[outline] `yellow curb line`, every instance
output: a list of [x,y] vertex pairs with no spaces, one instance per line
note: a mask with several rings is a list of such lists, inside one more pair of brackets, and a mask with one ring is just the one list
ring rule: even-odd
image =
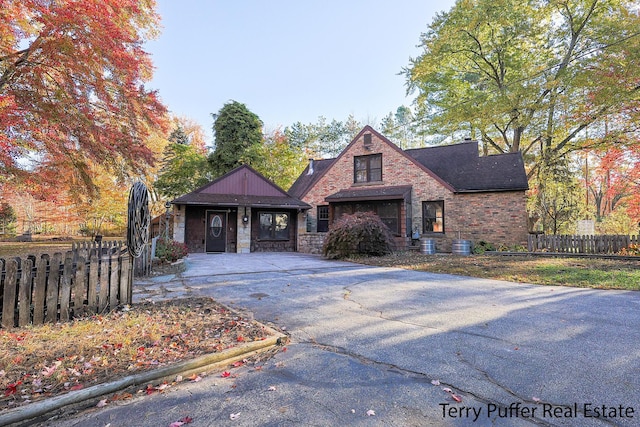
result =
[[105,383],[74,391],[39,402],[34,402],[26,406],[8,410],[0,415],[0,426],[4,426],[38,417],[66,406],[79,403],[86,400],[95,398],[133,386],[170,379],[174,379],[177,374],[188,375],[214,369],[218,369],[227,365],[267,350],[281,343],[280,339],[289,337],[273,329],[263,325],[266,331],[273,334],[264,340],[245,343],[219,353],[206,354],[195,359],[181,362],[164,367],[123,378],[109,383]]

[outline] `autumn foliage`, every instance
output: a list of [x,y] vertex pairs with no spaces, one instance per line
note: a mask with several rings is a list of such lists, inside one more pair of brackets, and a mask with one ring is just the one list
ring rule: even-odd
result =
[[0,170],[11,179],[36,174],[37,181],[66,179],[81,184],[92,185],[89,165],[93,162],[124,175],[139,173],[154,160],[152,152],[144,143],[153,128],[164,127],[166,110],[155,93],[143,86],[152,76],[151,56],[143,50],[143,42],[155,36],[159,20],[153,0],[141,2],[137,0],[0,0]]

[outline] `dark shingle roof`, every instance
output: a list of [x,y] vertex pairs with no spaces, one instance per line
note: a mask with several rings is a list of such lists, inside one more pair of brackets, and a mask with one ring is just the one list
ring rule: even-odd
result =
[[477,142],[471,141],[459,144],[406,150],[405,152],[449,184],[458,192],[504,191],[528,189],[528,183],[521,153],[509,153],[479,157]]
[[312,186],[315,182],[329,167],[333,163],[335,159],[321,159],[313,161],[313,173],[309,175],[309,164],[305,169],[290,188],[289,187],[288,193],[294,197],[301,198]]
[[[479,157],[477,141],[469,141],[457,144],[404,150],[396,149],[420,164],[456,193],[470,192],[519,191],[528,189],[528,182],[521,153],[509,153]],[[298,198],[302,198],[324,174],[336,159],[314,160],[313,174],[308,175],[309,165],[303,172],[289,190],[289,194]],[[367,131],[374,132],[394,147],[393,143],[367,125],[361,132]],[[344,173],[352,173],[351,170]],[[357,136],[352,143],[356,142]]]
[[326,197],[325,199],[327,202],[350,201],[379,200],[389,200],[405,198],[410,198],[411,185],[405,185],[404,186],[370,187],[355,188],[342,190]]
[[227,194],[190,193],[172,201],[175,204],[198,205],[212,205],[228,207],[246,206],[257,207],[287,208],[296,209],[310,209],[309,205],[293,197],[253,196],[247,196]]

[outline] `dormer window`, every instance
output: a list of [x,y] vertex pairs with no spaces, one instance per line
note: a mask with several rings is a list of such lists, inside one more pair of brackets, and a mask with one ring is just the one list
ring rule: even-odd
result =
[[372,154],[374,155],[358,156],[354,157],[354,183],[382,182],[382,154]]

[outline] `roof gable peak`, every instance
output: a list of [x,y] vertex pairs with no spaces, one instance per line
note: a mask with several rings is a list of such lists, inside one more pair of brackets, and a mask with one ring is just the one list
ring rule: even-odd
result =
[[285,191],[248,165],[244,164],[217,178],[192,192],[192,193],[209,194],[229,194],[245,196],[276,196],[274,197],[290,196]]

